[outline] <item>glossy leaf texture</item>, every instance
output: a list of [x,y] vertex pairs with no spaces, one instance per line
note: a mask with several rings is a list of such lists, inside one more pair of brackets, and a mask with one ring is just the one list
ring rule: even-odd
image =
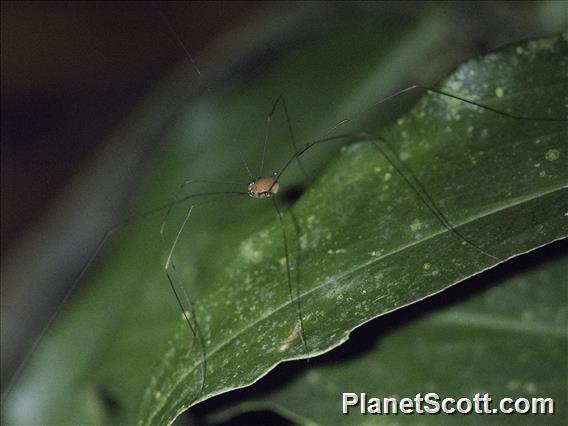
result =
[[[229,390],[250,385],[283,361],[310,357],[330,350],[346,341],[353,329],[370,320],[430,296],[510,258],[566,236],[567,182],[565,100],[558,93],[566,93],[567,39],[561,36],[513,45],[465,63],[439,85],[439,89],[513,115],[540,119],[515,119],[435,93],[427,93],[411,111],[373,139],[384,148],[390,145],[405,166],[396,166],[410,179],[415,178],[447,219],[465,239],[447,229],[378,150],[376,145],[363,138],[345,148],[286,215],[286,231],[291,242],[294,284],[298,290],[308,351],[302,346],[300,321],[296,303],[289,300],[281,229],[277,223],[263,227],[241,242],[195,303],[195,312],[206,346],[207,366],[204,392],[199,393],[202,370],[198,345],[180,319],[180,327],[146,391],[141,412],[142,424],[168,423],[192,404]],[[174,275],[181,282],[192,282],[191,269],[185,268]],[[183,258],[182,246],[176,257]]]
[[[216,422],[246,411],[269,409],[302,424],[388,425],[393,424],[527,424],[562,425],[567,423],[568,373],[568,295],[565,276],[568,260],[567,245],[554,244],[544,249],[518,258],[490,274],[488,279],[478,279],[402,311],[386,321],[375,321],[354,338],[358,351],[348,351],[337,357],[324,357],[270,388],[261,387],[233,406],[217,413]],[[489,410],[498,410],[500,398],[553,398],[553,414],[451,414],[404,414],[362,415],[360,406],[352,407],[347,415],[341,414],[342,392],[366,393],[368,403],[373,398],[393,397],[400,398],[435,392],[441,400],[450,397],[455,400],[487,394],[493,399]],[[504,409],[515,407],[511,404]]]

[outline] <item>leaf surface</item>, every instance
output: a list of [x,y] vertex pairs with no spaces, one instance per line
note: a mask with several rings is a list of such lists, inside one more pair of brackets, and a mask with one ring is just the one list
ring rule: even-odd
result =
[[[242,242],[196,303],[196,315],[206,343],[207,377],[203,394],[199,392],[202,369],[198,346],[181,324],[145,395],[141,413],[143,424],[168,423],[187,407],[214,395],[251,384],[282,361],[309,357],[329,351],[347,340],[351,331],[367,321],[427,297],[497,264],[494,256],[502,261],[566,236],[565,215],[567,206],[566,121],[516,120],[430,92],[412,111],[381,133],[453,226],[472,243],[467,243],[445,227],[371,142],[365,141],[346,147],[286,216],[286,229],[292,244],[293,273],[298,288],[308,352],[303,348],[298,310],[288,295],[282,237],[278,224],[268,225]],[[518,44],[468,62],[440,84],[439,89],[514,115],[566,118],[566,102],[555,94],[566,92],[567,41],[564,36]],[[191,275],[178,270],[177,279],[188,283]],[[299,226],[293,227],[292,214]]]
[[[317,361],[277,388],[255,394],[216,415],[216,421],[250,410],[271,409],[299,423],[360,425],[421,424],[567,424],[568,418],[565,402],[568,396],[567,376],[568,340],[568,296],[565,277],[568,258],[565,250],[563,256],[555,256],[552,250],[543,250],[539,261],[531,263],[529,255],[512,262],[516,269],[501,268],[507,275],[500,274],[493,277],[492,286],[465,298],[456,291],[433,298],[432,302],[438,302],[438,309],[425,315],[406,310],[411,319],[404,324],[404,315],[399,315],[394,327],[386,321],[377,321],[356,339],[366,350],[339,358]],[[368,403],[372,397],[413,397],[435,391],[440,398],[473,398],[476,393],[490,395],[493,402],[489,409],[497,409],[500,398],[553,398],[555,415],[480,415],[416,415],[360,415],[360,406],[352,407],[347,415],[341,414],[342,392],[366,393]],[[362,338],[373,340],[369,346],[362,344]],[[444,309],[450,299],[458,302]],[[469,285],[480,284],[480,280],[471,280]]]

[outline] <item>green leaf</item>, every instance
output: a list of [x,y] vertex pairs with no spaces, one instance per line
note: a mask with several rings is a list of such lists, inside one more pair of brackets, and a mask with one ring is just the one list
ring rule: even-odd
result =
[[[454,306],[424,315],[424,311],[407,309],[393,321],[376,321],[356,338],[361,352],[351,351],[339,358],[317,360],[290,380],[282,381],[278,387],[254,393],[238,403],[217,413],[216,421],[250,410],[271,409],[299,423],[347,425],[382,424],[528,424],[563,425],[568,423],[568,411],[565,403],[568,399],[568,295],[565,277],[568,258],[567,253],[548,259],[553,252],[545,250],[535,264],[526,256],[513,263],[514,268],[501,268],[501,273],[492,277],[491,287],[481,292],[474,289],[473,285],[483,284],[483,280],[470,280],[468,287],[475,292],[464,300],[463,293],[455,291],[432,298],[430,307],[443,306],[456,299]],[[481,415],[370,415],[361,415],[359,406],[350,408],[349,415],[341,414],[342,392],[366,393],[367,401],[374,397],[414,397],[419,393],[436,392],[440,398],[472,398],[477,393],[490,395],[492,399],[491,409],[497,408],[500,398],[553,398],[555,415]],[[413,319],[404,325],[405,319]],[[370,341],[370,347],[363,344]]]
[[[429,94],[407,115],[383,133],[450,222],[474,244],[467,244],[443,226],[369,141],[347,147],[292,210],[299,227],[297,234],[288,214],[287,232],[297,243],[293,254],[294,274],[299,273],[299,288],[308,352],[303,349],[297,305],[289,300],[281,233],[277,224],[264,228],[242,242],[226,267],[219,273],[196,303],[196,313],[206,345],[207,377],[203,394],[199,392],[202,368],[197,342],[188,339],[188,329],[180,328],[146,392],[141,413],[143,424],[168,423],[186,408],[213,395],[253,383],[280,362],[324,353],[344,342],[354,328],[371,319],[427,297],[495,265],[496,261],[473,245],[503,260],[566,236],[564,217],[567,205],[566,122],[516,120],[436,94]],[[512,114],[551,117],[566,117],[564,100],[554,94],[567,92],[565,76],[568,45],[566,38],[559,37],[520,44],[466,63],[440,85],[440,89]],[[175,274],[182,283],[192,281],[188,269]]]

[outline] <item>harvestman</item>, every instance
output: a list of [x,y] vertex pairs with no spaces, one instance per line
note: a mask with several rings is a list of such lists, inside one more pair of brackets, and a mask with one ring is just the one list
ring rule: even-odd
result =
[[[165,225],[172,208],[176,205],[196,198],[212,196],[233,196],[247,195],[255,199],[271,198],[282,231],[289,299],[290,304],[295,306],[301,342],[305,353],[309,351],[308,341],[305,332],[300,296],[299,282],[297,282],[295,296],[293,290],[291,272],[289,242],[285,229],[282,211],[275,197],[280,189],[280,179],[295,160],[304,175],[309,178],[300,160],[301,156],[316,145],[350,139],[370,142],[391,165],[417,196],[427,207],[444,227],[467,244],[492,260],[501,261],[502,259],[487,251],[465,236],[450,223],[412,171],[398,156],[395,151],[384,138],[371,136],[365,133],[357,133],[328,136],[308,143],[298,148],[292,128],[287,106],[283,96],[279,96],[274,103],[265,123],[265,134],[259,175],[255,179],[243,158],[244,165],[251,179],[246,191],[195,192],[178,199],[178,194],[185,186],[197,183],[215,184],[234,183],[202,180],[189,180],[182,183],[178,189],[175,200],[169,205],[160,230],[162,238]],[[174,281],[172,273],[175,269],[172,259],[173,254],[180,237],[190,218],[194,208],[212,201],[208,200],[190,206],[169,250],[164,267],[170,286],[191,332],[193,339],[197,339],[201,354],[202,373],[199,395],[201,395],[205,385],[207,368],[205,347],[190,299],[181,287],[187,307],[183,303]],[[280,104],[285,116],[291,144],[294,151],[280,170],[272,175],[263,175],[263,166],[267,148],[269,129],[272,118]],[[448,97],[511,119],[535,121],[566,121],[562,118],[534,117],[512,114],[430,87],[414,85],[401,90],[396,93],[377,102],[364,112],[398,96],[414,90],[420,90],[434,94]],[[338,122],[325,134],[329,135],[336,129],[354,119],[356,115]]]
[[[58,315],[65,302],[87,271],[109,239],[116,231],[135,220],[166,211],[159,233],[163,239],[165,225],[172,208],[195,199],[220,196],[247,196],[257,199],[270,198],[281,226],[289,297],[290,304],[295,306],[299,329],[299,334],[304,352],[309,353],[308,340],[305,333],[300,296],[299,281],[296,286],[296,296],[293,290],[288,237],[285,230],[282,211],[274,196],[280,191],[280,179],[292,164],[296,161],[304,176],[308,177],[299,157],[315,146],[330,142],[355,140],[370,142],[391,165],[419,199],[445,228],[473,248],[493,260],[502,260],[483,249],[466,237],[450,223],[412,171],[398,156],[396,152],[384,138],[369,135],[365,133],[354,133],[329,136],[333,131],[373,108],[405,93],[417,90],[448,97],[514,120],[545,121],[566,121],[566,118],[534,117],[512,114],[430,87],[414,85],[397,92],[375,103],[370,107],[354,116],[339,121],[327,132],[325,137],[306,144],[298,148],[293,131],[286,103],[282,95],[277,98],[267,116],[265,124],[265,133],[259,175],[255,178],[247,164],[243,161],[250,177],[246,191],[213,191],[193,193],[180,198],[179,193],[186,187],[195,183],[216,184],[235,183],[203,180],[189,180],[182,183],[178,189],[174,201],[117,224],[107,231],[91,255],[57,309],[44,328],[21,364],[20,369],[36,349],[43,336]],[[181,286],[181,295],[172,275],[175,270],[173,255],[178,241],[188,223],[194,208],[218,199],[192,204],[188,209],[186,215],[176,234],[173,242],[167,252],[164,268],[169,284],[191,333],[191,338],[197,341],[201,355],[201,382],[198,398],[202,393],[207,379],[207,353],[192,303]],[[270,122],[280,104],[284,112],[291,144],[294,152],[274,175],[263,175],[263,167],[267,149]],[[198,75],[201,74],[192,56],[168,21],[168,26],[192,63]],[[17,379],[19,371],[13,376],[12,385]],[[4,396],[9,393],[10,385]]]

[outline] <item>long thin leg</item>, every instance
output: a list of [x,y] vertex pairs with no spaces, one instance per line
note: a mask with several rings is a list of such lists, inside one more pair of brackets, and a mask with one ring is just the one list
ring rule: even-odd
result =
[[106,231],[95,248],[90,254],[86,262],[65,293],[54,312],[42,328],[39,334],[34,340],[30,348],[17,368],[16,372],[12,376],[9,383],[3,390],[0,402],[2,406],[18,381],[25,367],[31,358],[35,353],[55,322],[59,317],[66,303],[74,292],[85,275],[94,263],[99,254],[110,239],[117,231],[140,220],[153,216],[165,210],[171,209],[172,207],[186,202],[192,199],[215,195],[249,195],[245,192],[231,191],[214,191],[192,194],[188,195],[184,197],[167,203],[120,222],[114,225]]
[[279,220],[282,230],[286,264],[287,278],[290,302],[292,304],[294,303],[294,299],[296,300],[297,314],[300,326],[300,335],[304,350],[307,354],[308,350],[308,347],[305,335],[302,310],[299,295],[300,293],[299,282],[297,286],[297,297],[295,298],[293,294],[291,274],[290,259],[288,241],[284,223],[283,216],[274,197],[272,197],[273,204]]
[[250,168],[241,150],[239,148],[239,154],[241,161],[247,172],[250,180],[254,180],[254,176],[253,176]]
[[[207,373],[207,358],[206,349],[202,333],[197,320],[194,307],[182,286],[179,287],[185,296],[186,307],[184,304],[177,289],[173,275],[170,271],[175,272],[175,266],[173,262],[173,253],[188,222],[195,207],[210,203],[219,200],[219,198],[215,199],[206,201],[196,204],[190,206],[184,219],[176,234],[175,238],[168,252],[164,268],[169,284],[179,306],[193,338],[195,338],[199,345],[201,354],[202,374],[198,397],[202,394],[206,383]],[[221,195],[230,196],[243,195],[243,193],[219,193],[217,194],[208,194],[213,196]]]
[[[276,176],[275,181],[278,181],[294,160],[300,157],[311,148],[319,144],[350,139],[359,140],[363,139],[372,142],[375,146],[393,166],[421,200],[434,214],[440,222],[445,227],[468,244],[492,259],[500,261],[501,259],[483,249],[466,237],[452,225],[441,211],[412,171],[403,161],[399,159],[395,151],[387,144],[387,148],[394,154],[391,156],[377,143],[377,139],[385,140],[381,138],[372,139],[365,133],[358,134],[346,134],[326,137],[309,143],[298,149],[294,154],[284,165]],[[458,100],[470,105],[481,108],[502,116],[517,120],[550,121],[568,121],[568,118],[548,117],[543,118],[512,114],[479,104],[479,103],[453,95],[437,89],[419,86],[410,86],[386,98],[381,100],[373,105],[374,108],[379,104],[410,91],[419,89]],[[340,121],[330,129],[333,130],[354,118],[352,117]],[[367,111],[371,108],[363,111]]]
[[194,310],[189,298],[186,295],[188,304],[186,309],[177,290],[173,277],[170,273],[170,264],[173,270],[175,270],[175,266],[173,266],[172,257],[173,252],[186,225],[190,218],[195,205],[191,205],[189,208],[185,218],[177,233],[173,243],[168,253],[164,268],[170,287],[178,303],[186,322],[187,323],[193,338],[197,340],[200,348],[201,360],[202,365],[201,374],[201,381],[198,396],[201,396],[205,386],[206,380],[206,349],[195,314]]
[[328,136],[332,131],[345,124],[364,113],[368,112],[379,105],[410,91],[417,90],[421,90],[452,98],[473,106],[488,110],[493,113],[509,118],[519,120],[556,122],[561,121],[568,122],[568,116],[562,117],[534,117],[526,115],[521,115],[513,114],[490,107],[481,104],[452,94],[444,91],[429,87],[413,85],[399,91],[375,103],[370,107],[362,110],[352,116],[339,121],[326,132],[324,137],[306,144],[298,149],[290,159],[285,163],[276,176],[276,182],[281,177],[294,160],[296,160],[313,147],[320,144],[342,140],[347,140],[351,139],[356,140],[362,138],[368,140],[368,135],[363,132]]
[[[207,359],[205,351],[204,340],[203,334],[201,333],[201,329],[198,325],[194,307],[186,291],[182,285],[180,288],[187,306],[189,307],[189,313],[195,325],[195,332],[197,335],[198,341],[201,342],[203,348],[202,355],[203,355],[202,360],[202,380],[199,394],[202,395],[206,381],[207,363]],[[183,316],[187,319],[186,315]],[[173,282],[170,283],[173,284]]]
[[[408,166],[400,159],[396,153],[384,138],[378,137],[369,139],[373,144],[404,180],[413,191],[420,199],[432,212],[443,226],[460,238],[465,242],[493,260],[501,261],[502,259],[488,252],[472,241],[465,236],[452,225],[434,201],[416,176]],[[377,140],[381,140],[392,154],[392,156],[387,155],[387,151],[383,149]],[[410,179],[407,174],[411,177]]]
[[[206,381],[206,373],[207,369],[206,364],[206,350],[198,324],[196,320],[192,305],[190,303],[188,311],[186,310],[178,293],[172,277],[166,268],[166,275],[171,289],[178,303],[184,317],[190,329],[193,338],[197,339],[199,345],[201,350],[202,375],[198,397],[202,395]],[[194,323],[191,323],[193,319]]]
[[[179,193],[187,186],[194,184],[202,183],[211,184],[222,184],[241,185],[240,183],[234,182],[225,181],[205,180],[191,180],[187,180],[181,183],[178,187],[174,195],[174,200],[179,201]],[[164,240],[164,232],[166,223],[169,216],[175,204],[172,204],[168,206],[162,222],[160,228],[160,236],[163,242]]]
[[0,403],[3,407],[6,399],[19,379],[24,369],[46,335],[50,330],[53,324],[60,314],[67,301],[75,290],[85,274],[89,269],[108,240],[120,227],[118,224],[106,232],[101,239],[83,267],[64,294],[63,298],[59,303],[56,309],[42,328],[39,334],[34,340],[30,348],[25,355],[23,359],[12,376],[8,384],[2,392]]
[[376,102],[369,107],[362,110],[349,117],[343,119],[334,124],[324,135],[324,137],[330,134],[339,127],[372,110],[378,106],[390,100],[412,91],[419,90],[452,98],[473,106],[485,109],[502,116],[517,120],[552,121],[552,122],[563,121],[568,121],[568,117],[533,117],[525,115],[514,114],[499,110],[459,96],[431,87],[417,85],[413,85],[403,89]]
[[[270,123],[278,105],[281,104],[284,112],[290,137],[290,142],[295,153],[298,149],[298,148],[292,126],[286,102],[283,96],[279,95],[273,105],[271,110],[267,116],[265,124],[265,136],[263,146],[260,168],[260,172],[259,176],[263,176],[263,168],[268,144]],[[306,171],[300,159],[296,158],[299,167],[301,171],[308,180],[310,180],[310,177]]]
[[284,165],[275,176],[275,181],[278,181],[280,178],[292,163],[295,160],[313,147],[320,144],[332,142],[336,142],[342,140],[354,140],[352,141],[360,140],[364,134],[345,134],[332,136],[316,140],[306,144],[297,150],[287,161]]
[[[416,194],[433,213],[444,226],[467,243],[481,252],[494,260],[503,260],[484,250],[460,233],[447,219],[437,206],[423,186],[409,168],[395,154],[396,162],[388,156],[376,142],[377,139],[384,141],[384,138],[374,138],[365,133],[340,135],[325,138],[314,141],[305,145],[296,152],[285,164],[276,177],[276,181],[285,172],[296,156],[299,157],[314,146],[325,143],[349,139],[364,140],[373,143],[385,157]],[[411,180],[403,173],[402,168],[408,171],[416,183],[416,187]]]
[[[188,209],[186,216],[180,227],[177,232],[174,240],[168,252],[167,259],[164,266],[166,270],[167,270],[171,263],[173,253],[178,242],[183,232],[183,231],[189,220],[192,212],[195,207],[210,203],[220,199],[215,199],[213,200],[208,200],[201,203],[191,205]],[[226,197],[230,196],[243,195],[248,195],[248,193],[219,192],[221,193],[211,193],[205,194],[211,196],[216,196],[221,195]],[[171,209],[171,206],[168,211],[168,213]],[[191,195],[197,195],[196,193]]]

